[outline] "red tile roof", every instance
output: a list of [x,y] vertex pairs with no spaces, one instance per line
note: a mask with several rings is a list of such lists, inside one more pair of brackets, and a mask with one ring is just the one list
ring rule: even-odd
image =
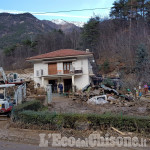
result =
[[68,49],[62,49],[58,50],[51,52],[35,56],[27,58],[27,60],[40,59],[49,58],[62,57],[71,56],[86,55],[93,54],[91,52],[79,51],[80,50]]

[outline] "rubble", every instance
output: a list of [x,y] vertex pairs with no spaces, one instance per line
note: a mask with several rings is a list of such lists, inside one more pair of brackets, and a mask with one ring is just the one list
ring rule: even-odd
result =
[[104,85],[101,85],[101,86],[104,90],[108,91],[117,95],[119,95],[119,93],[114,89],[108,87]]
[[[132,92],[128,92],[127,94],[121,94],[121,91],[118,92],[118,91],[112,88],[108,87],[105,85],[93,86],[90,84],[86,86],[86,87],[79,91],[74,94],[73,100],[79,100],[85,102],[87,102],[89,104],[103,104],[107,103],[116,105],[118,107],[132,107],[133,105],[134,100],[134,96],[133,96]],[[105,96],[106,97],[105,99],[101,98]]]
[[114,97],[110,96],[108,96],[108,100],[112,100],[110,101],[115,100],[116,100]]
[[[106,85],[96,86],[91,86],[90,84],[88,85],[80,91],[79,91],[74,94],[74,98],[73,98],[74,100],[79,99],[82,101],[87,101],[92,98],[96,96],[100,96],[108,94],[112,94],[108,96],[110,97],[108,98],[114,99],[116,99],[116,95],[118,99],[119,93],[117,91],[111,88],[104,86]],[[115,98],[114,97],[115,95]]]

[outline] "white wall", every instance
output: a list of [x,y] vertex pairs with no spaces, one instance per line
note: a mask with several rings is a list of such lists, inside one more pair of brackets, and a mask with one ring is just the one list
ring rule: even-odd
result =
[[76,75],[75,78],[75,85],[77,89],[77,90],[81,90],[83,88],[88,84],[90,83],[89,74],[89,68],[88,59],[84,58],[85,59],[79,59],[73,63],[73,65],[76,69],[81,68],[82,68],[83,72],[83,74],[81,75]]
[[88,59],[84,58],[85,59],[78,59],[72,63],[73,67],[75,67],[76,70],[80,69],[79,70],[82,68],[83,72],[83,74],[88,74],[89,73],[88,68]]
[[[35,84],[35,88],[38,82],[42,87],[42,78],[41,77],[37,77],[36,72],[37,70],[41,70],[42,68],[43,72],[43,75],[48,75],[48,64],[43,64],[42,62],[40,63],[35,63],[34,66],[34,81],[36,85]],[[47,83],[47,81],[45,81],[43,82]],[[46,85],[47,85],[48,84],[46,84]]]
[[83,75],[81,76],[75,76],[75,85],[78,91],[79,90],[80,90],[90,83],[89,76],[87,75]]

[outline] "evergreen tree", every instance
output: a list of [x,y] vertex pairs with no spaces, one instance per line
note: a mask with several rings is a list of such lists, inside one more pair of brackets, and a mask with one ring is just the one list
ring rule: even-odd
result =
[[129,12],[128,11],[127,0],[118,0],[120,1],[115,1],[113,4],[113,8],[112,6],[110,15],[112,18],[121,19],[127,19]]
[[134,20],[144,19],[144,20],[148,18],[150,11],[150,0],[121,0],[117,0],[113,3],[113,7],[111,9],[110,16],[113,18],[118,19],[122,19],[129,20],[131,18]]
[[89,49],[92,51],[94,51],[96,49],[98,40],[99,40],[99,28],[100,18],[96,16],[96,17],[90,19],[87,23],[87,24],[84,25],[81,35],[82,41],[82,45],[84,49],[88,48]]
[[136,52],[136,68],[135,66],[136,70],[136,74],[139,80],[149,80],[150,71],[149,67],[150,63],[149,58],[146,47],[144,44],[140,44],[137,49]]

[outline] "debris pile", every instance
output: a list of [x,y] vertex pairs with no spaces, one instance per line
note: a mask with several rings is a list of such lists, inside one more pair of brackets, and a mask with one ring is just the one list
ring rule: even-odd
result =
[[73,100],[77,100],[78,99],[82,101],[87,102],[89,104],[104,104],[109,103],[111,104],[122,105],[122,106],[126,104],[126,102],[130,102],[133,101],[133,97],[132,93],[128,93],[124,95],[119,92],[116,90],[112,88],[108,87],[104,85],[95,86],[91,86],[90,84],[86,86],[86,87],[79,91],[74,94],[74,96]]
[[27,94],[28,98],[32,99],[36,99],[42,101],[43,102],[46,98],[46,92],[44,88],[34,88],[34,81],[30,81],[28,82],[27,83]]
[[33,94],[34,93],[35,93],[34,85],[34,81],[29,81],[31,82],[26,82],[27,84],[27,90],[26,88],[27,92],[27,96],[29,96]]

